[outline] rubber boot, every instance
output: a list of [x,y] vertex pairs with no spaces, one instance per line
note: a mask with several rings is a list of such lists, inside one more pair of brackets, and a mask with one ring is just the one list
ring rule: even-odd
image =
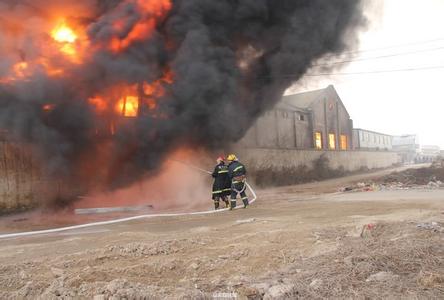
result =
[[220,209],[219,208],[219,201],[214,201],[215,209],[216,210]]
[[230,210],[233,210],[236,206],[236,200],[231,200]]
[[242,199],[244,206],[244,208],[247,208],[249,205],[249,200],[247,199]]

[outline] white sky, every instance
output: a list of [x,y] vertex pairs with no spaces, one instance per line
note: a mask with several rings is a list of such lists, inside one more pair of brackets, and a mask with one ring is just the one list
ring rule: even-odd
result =
[[[332,73],[367,72],[371,71],[442,66],[441,69],[401,72],[339,76],[306,77],[293,88],[291,92],[300,92],[308,90],[323,88],[330,84],[334,85],[354,121],[355,127],[396,135],[405,134],[418,134],[421,145],[438,145],[444,149],[444,76],[444,0],[365,0],[369,5],[366,11],[371,22],[367,31],[362,32],[359,50],[380,49],[376,51],[364,51],[351,59],[366,59],[362,61],[356,61]],[[367,59],[366,58],[393,54],[397,56],[378,59]],[[403,55],[398,53],[417,51],[418,53]],[[311,73],[320,73],[314,69]]]

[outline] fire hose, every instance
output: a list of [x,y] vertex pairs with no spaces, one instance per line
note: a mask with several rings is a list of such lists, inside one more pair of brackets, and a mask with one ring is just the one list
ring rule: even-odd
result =
[[[242,180],[243,186],[240,190],[236,189],[236,187],[232,187],[233,190],[238,193],[241,193],[245,191],[247,187],[248,187],[250,191],[254,194],[254,200],[251,200],[250,203],[254,202],[256,199],[256,195],[252,189],[251,186],[249,186],[245,178]],[[187,166],[195,170],[203,172],[211,175],[213,173],[209,171],[208,171],[191,164],[179,160],[171,159],[171,161],[179,163]]]
[[[23,232],[4,234],[0,234],[0,240],[5,239],[22,237],[55,233],[73,230],[93,227],[114,224],[126,222],[143,219],[166,217],[175,217],[186,216],[205,215],[219,213],[224,212],[229,210],[228,208],[224,208],[226,209],[203,211],[199,212],[179,213],[152,214],[116,219],[113,220],[96,222],[57,228],[42,230]],[[211,174],[210,172],[188,163],[176,160],[173,161],[186,165],[195,170],[206,173]],[[250,202],[250,204],[257,200],[257,196],[255,192],[249,184],[245,181],[245,186],[249,189],[253,197]],[[242,207],[237,207],[234,209],[238,209]]]

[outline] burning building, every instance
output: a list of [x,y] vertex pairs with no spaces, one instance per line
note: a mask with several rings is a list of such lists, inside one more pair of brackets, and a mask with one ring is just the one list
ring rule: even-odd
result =
[[360,1],[284,0],[280,1],[260,0],[222,1],[182,0],[87,0],[83,1],[53,0],[16,0],[0,2],[0,126],[9,136],[29,149],[40,165],[45,178],[60,180],[79,187],[84,192],[94,189],[110,189],[127,185],[145,176],[154,174],[163,160],[178,147],[198,147],[215,149],[240,139],[258,116],[276,103],[287,88],[296,81],[319,59],[326,55],[340,55],[357,41],[356,32],[365,22]]

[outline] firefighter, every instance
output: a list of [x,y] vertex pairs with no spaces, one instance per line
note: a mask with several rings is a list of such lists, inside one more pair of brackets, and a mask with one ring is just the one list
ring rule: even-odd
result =
[[224,157],[221,156],[216,159],[217,164],[212,174],[214,180],[212,192],[212,198],[214,202],[215,210],[219,209],[221,199],[225,203],[225,207],[228,208],[229,206],[228,196],[230,195],[231,191],[231,182],[228,176],[228,167],[226,166]]
[[230,209],[233,210],[236,206],[236,199],[239,193],[244,205],[244,208],[247,208],[249,204],[249,201],[245,191],[246,189],[246,174],[247,174],[245,166],[239,162],[237,158],[234,154],[230,154],[227,158],[228,162],[229,162],[228,167],[228,175],[231,181],[231,202]]

